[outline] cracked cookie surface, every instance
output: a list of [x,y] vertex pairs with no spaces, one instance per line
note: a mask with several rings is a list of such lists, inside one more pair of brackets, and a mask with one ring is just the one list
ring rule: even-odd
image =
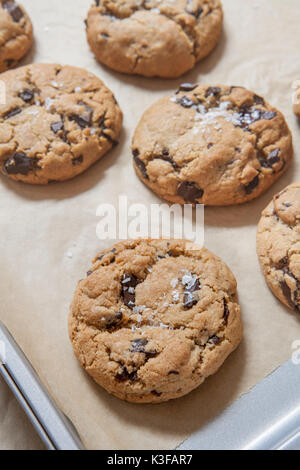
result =
[[133,162],[139,178],[151,189],[161,197],[171,202],[185,204],[230,205],[243,203],[257,197],[270,187],[288,167],[293,155],[292,137],[283,115],[258,95],[241,87],[217,86],[200,86],[184,83],[173,96],[165,97],[154,104],[145,112],[136,129],[132,142]]
[[69,332],[75,353],[80,363],[93,379],[110,393],[124,400],[139,403],[157,403],[183,396],[200,385],[209,376],[217,371],[227,357],[240,343],[242,336],[242,325],[236,291],[236,281],[232,273],[223,261],[204,248],[202,249],[182,240],[129,240],[117,244],[111,249],[98,254],[86,278],[79,282],[70,310],[69,323]]
[[130,0],[97,0],[89,11],[86,24],[88,42],[97,59],[107,66],[117,71],[130,74],[137,74],[149,77],[175,78],[193,68],[196,63],[208,55],[216,45],[221,34],[223,17],[222,7],[219,0],[142,0],[138,1]]
[[0,163],[4,174],[15,180],[33,184],[45,184],[70,179],[83,172],[110,150],[117,141],[122,122],[122,113],[111,91],[94,75],[82,69],[54,64],[34,64],[4,73],[0,76],[6,87],[6,104],[0,106]]
[[263,212],[258,228],[257,241],[257,251],[264,275],[269,286],[277,298],[291,309],[300,312],[300,181],[292,184],[275,196],[271,202]]
[[0,73],[16,66],[21,59],[25,56],[31,47],[33,40],[33,29],[31,21],[23,6],[12,0],[0,0]]

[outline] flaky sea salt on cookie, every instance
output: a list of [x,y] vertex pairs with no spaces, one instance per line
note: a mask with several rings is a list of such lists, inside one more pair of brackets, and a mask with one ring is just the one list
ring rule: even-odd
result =
[[96,0],[89,11],[86,23],[88,42],[97,59],[107,66],[117,71],[129,74],[135,74],[151,77],[175,78],[190,70],[199,61],[208,55],[214,48],[218,42],[222,31],[223,14],[220,0],[146,0],[142,1],[126,0]]
[[52,64],[34,64],[1,74],[1,80],[6,90],[6,103],[0,105],[0,162],[3,174],[15,180],[33,184],[45,184],[69,179],[79,175],[108,152],[117,142],[122,122],[122,113],[112,93],[99,78],[85,70],[75,67]]
[[269,188],[287,169],[293,156],[292,136],[284,117],[280,111],[270,105],[264,98],[253,92],[241,87],[231,86],[200,86],[187,83],[183,83],[173,95],[164,97],[150,107],[143,115],[136,129],[132,142],[133,164],[140,179],[159,196],[171,202],[185,204],[227,205],[244,203],[259,196]]
[[242,325],[236,289],[236,281],[232,273],[222,260],[204,248],[199,250],[182,240],[149,240],[124,241],[107,250],[98,254],[86,279],[79,282],[70,310],[69,331],[75,354],[81,364],[94,380],[112,394],[124,400],[139,403],[158,403],[183,396],[200,385],[206,378],[217,371],[231,352],[236,349],[242,339]]

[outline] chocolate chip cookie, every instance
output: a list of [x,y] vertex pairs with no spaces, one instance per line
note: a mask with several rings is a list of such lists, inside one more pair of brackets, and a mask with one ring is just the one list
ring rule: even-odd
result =
[[119,72],[130,74],[137,74],[148,77],[175,78],[193,68],[196,63],[208,55],[214,48],[218,42],[222,28],[223,14],[220,0],[142,0],[138,1],[130,0],[97,0],[90,10],[86,21],[88,42],[97,59],[107,66]]
[[181,240],[129,240],[115,245],[112,249],[99,253],[85,279],[79,282],[71,307],[69,319],[69,332],[76,356],[81,364],[94,380],[112,394],[127,401],[139,403],[157,403],[183,396],[200,385],[210,375],[215,373],[230,353],[236,349],[242,338],[242,327],[239,307],[237,300],[235,278],[223,261],[208,251]]
[[104,155],[117,143],[122,121],[122,113],[111,91],[94,75],[84,70],[75,67],[52,64],[35,64],[1,74],[1,80],[6,84],[6,105],[0,105],[0,161],[3,173],[13,179],[33,184],[43,184],[70,179],[81,173]]
[[292,137],[283,115],[276,109],[272,107],[260,96],[241,87],[217,86],[200,86],[184,83],[174,95],[162,98],[146,111],[136,129],[132,145],[134,166],[140,179],[152,190],[166,200],[176,203],[201,203],[209,205],[227,205],[243,203],[259,196],[275,182],[287,168],[293,156]]
[[257,243],[257,250],[262,269],[269,287],[278,299],[293,310],[300,312],[300,181],[292,184],[275,196],[272,201],[263,212],[258,228]]
[[24,8],[16,2],[12,0],[0,0],[0,73],[16,66],[21,59],[28,53],[33,41],[33,29],[31,21]]

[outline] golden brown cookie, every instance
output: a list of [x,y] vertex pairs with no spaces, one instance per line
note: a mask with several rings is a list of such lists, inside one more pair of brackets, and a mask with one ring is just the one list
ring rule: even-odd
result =
[[134,134],[132,146],[135,168],[139,177],[147,186],[164,199],[176,203],[202,203],[208,205],[223,205],[240,204],[258,197],[276,181],[288,167],[293,156],[292,137],[283,115],[258,95],[241,87],[217,86],[200,86],[184,83],[174,95],[162,98],[147,110],[140,121]]
[[124,400],[139,403],[157,403],[183,396],[200,385],[210,375],[216,372],[230,353],[238,346],[242,337],[240,310],[237,299],[235,278],[223,261],[204,248],[200,249],[182,240],[130,240],[117,244],[111,249],[98,254],[86,279],[79,282],[71,307],[69,319],[69,332],[75,353],[80,363],[93,379],[110,393]]
[[16,66],[21,59],[28,53],[33,41],[33,29],[31,21],[23,6],[12,0],[0,0],[0,73]]
[[223,15],[220,0],[142,0],[138,1],[130,0],[97,0],[89,11],[86,24],[88,42],[97,59],[107,66],[119,72],[142,75],[148,77],[175,78],[193,68],[196,63],[208,55],[215,47],[221,35]]
[[257,241],[257,251],[264,275],[269,286],[272,291],[279,300],[292,309],[300,312],[300,181],[292,184],[275,196],[271,202],[263,212],[258,228]]
[[43,184],[70,179],[83,172],[110,150],[117,141],[122,122],[122,113],[111,91],[94,75],[85,70],[79,68],[54,64],[34,64],[11,71],[3,73],[0,78],[6,84],[6,105],[0,105],[0,161],[3,173],[13,179],[33,184]]

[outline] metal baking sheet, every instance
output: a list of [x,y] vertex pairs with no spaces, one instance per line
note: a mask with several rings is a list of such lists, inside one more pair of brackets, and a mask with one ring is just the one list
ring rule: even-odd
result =
[[[291,108],[292,81],[299,79],[299,31],[300,15],[299,0],[242,0],[223,0],[225,15],[224,31],[221,42],[213,53],[186,76],[175,81],[149,80],[117,74],[97,63],[89,50],[83,24],[91,0],[22,0],[35,24],[35,44],[25,62],[48,62],[67,63],[85,68],[100,77],[114,92],[124,112],[124,128],[119,146],[86,173],[72,181],[43,188],[20,185],[2,177],[0,187],[3,248],[0,255],[2,308],[1,317],[19,343],[53,397],[75,424],[88,448],[131,449],[138,445],[142,449],[172,449],[200,429],[205,429],[208,421],[218,423],[216,415],[290,357],[292,342],[299,337],[299,316],[287,312],[270,293],[261,274],[255,252],[256,227],[260,213],[274,194],[291,182],[300,178],[300,129]],[[206,228],[206,246],[228,263],[237,278],[245,328],[245,338],[238,351],[230,356],[218,373],[191,394],[177,401],[157,407],[146,406],[140,407],[121,402],[94,385],[80,368],[73,355],[67,335],[66,316],[76,283],[90,267],[89,262],[99,250],[110,247],[111,241],[102,242],[96,236],[97,206],[104,201],[118,207],[119,194],[128,195],[130,205],[137,201],[147,206],[162,202],[139,182],[132,169],[130,147],[132,134],[143,111],[159,98],[174,91],[183,80],[208,84],[242,85],[259,93],[283,112],[292,130],[295,144],[295,158],[292,167],[268,192],[249,204],[230,208],[207,208],[205,212]],[[26,428],[15,422],[13,413],[3,403],[0,413],[6,413],[7,421],[1,428],[5,448],[35,447]],[[222,446],[220,439],[213,439],[213,446]],[[260,435],[259,430],[253,428],[253,439]],[[286,395],[278,408],[285,406]],[[233,421],[230,414],[227,431]],[[288,25],[281,35],[282,25]]]
[[[300,450],[300,361],[294,357],[257,385],[248,393],[244,395],[212,421],[180,445],[176,450],[186,451],[195,450]],[[21,350],[4,325],[0,323],[0,341],[2,345],[0,371],[27,415],[46,447],[51,450],[63,449],[67,450],[84,449],[83,445],[72,424],[57,407],[40,381],[35,371]]]
[[300,365],[290,360],[254,387],[251,391],[240,398],[233,404],[222,412],[219,416],[177,447],[178,450],[273,450],[300,450]]
[[7,329],[0,321],[0,373],[3,377],[33,425],[33,426],[48,450],[83,450],[84,447],[77,432],[72,423],[62,412],[57,406],[41,382],[38,376],[30,363]]

